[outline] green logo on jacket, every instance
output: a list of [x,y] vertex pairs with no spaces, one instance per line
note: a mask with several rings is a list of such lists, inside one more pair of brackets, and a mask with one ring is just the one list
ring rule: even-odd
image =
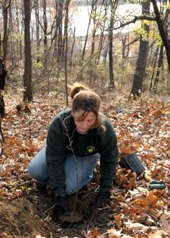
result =
[[94,152],[95,151],[95,147],[91,146],[88,146],[87,148],[87,152],[90,154]]

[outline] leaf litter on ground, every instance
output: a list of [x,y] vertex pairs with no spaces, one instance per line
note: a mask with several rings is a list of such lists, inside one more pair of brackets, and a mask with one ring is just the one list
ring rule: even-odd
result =
[[[40,236],[49,237],[75,237],[100,238],[105,237],[109,238],[118,237],[167,237],[170,232],[170,213],[169,209],[170,205],[169,199],[170,175],[170,162],[169,157],[170,153],[169,132],[169,126],[170,104],[157,97],[153,97],[145,96],[135,101],[127,99],[125,96],[115,95],[109,90],[105,95],[105,100],[103,99],[102,111],[110,118],[117,135],[120,156],[135,152],[140,158],[149,172],[151,177],[157,181],[162,181],[166,183],[166,189],[149,191],[148,184],[143,178],[139,178],[131,171],[119,167],[117,171],[117,182],[112,191],[112,201],[110,209],[102,211],[88,211],[88,204],[85,205],[84,211],[86,211],[84,222],[63,228],[58,224],[54,223],[52,219],[43,220],[45,211],[49,211],[45,201],[49,202],[48,197],[46,199],[36,191],[33,180],[27,175],[27,166],[29,162],[44,145],[48,127],[55,114],[65,107],[65,103],[63,95],[54,95],[44,98],[37,97],[29,106],[31,110],[27,113],[23,112],[18,113],[16,109],[16,102],[19,101],[19,96],[16,100],[6,97],[6,116],[2,122],[2,127],[5,139],[3,146],[3,154],[0,159],[0,201],[4,208],[8,209],[12,209],[16,212],[10,214],[1,209],[2,218],[4,222],[0,226],[2,237],[23,237],[24,233],[32,237]],[[25,212],[24,207],[25,202],[28,210],[32,211],[26,222],[26,228],[21,227],[20,224],[16,224],[14,217],[17,213],[21,214]],[[95,190],[99,185],[96,179],[96,183],[90,184],[88,188],[90,192]],[[12,222],[15,228],[11,236],[8,228]],[[82,198],[85,203],[88,199],[88,192],[85,193],[86,199]],[[42,220],[38,226],[37,219]],[[26,219],[23,214],[21,219]],[[16,206],[18,200],[20,205]],[[46,229],[41,229],[43,225]],[[46,217],[50,214],[45,214]]]

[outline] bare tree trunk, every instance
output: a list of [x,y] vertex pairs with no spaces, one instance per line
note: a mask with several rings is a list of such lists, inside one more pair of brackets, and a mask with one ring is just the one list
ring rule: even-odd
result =
[[36,43],[37,53],[37,57],[36,61],[39,62],[40,62],[39,49],[40,51],[40,34],[39,19],[39,4],[38,0],[36,1],[35,2],[35,11],[36,25]]
[[115,14],[116,8],[117,8],[118,0],[111,0],[110,3],[111,10],[110,21],[108,37],[109,41],[109,66],[110,82],[110,87],[111,85],[114,89],[115,87],[114,77],[113,66],[113,30]]
[[47,22],[46,7],[46,0],[43,0],[43,22],[44,38],[44,72],[47,72]]
[[85,53],[86,49],[86,46],[87,44],[89,31],[92,18],[92,15],[93,11],[96,1],[97,0],[92,0],[91,7],[91,11],[88,24],[87,31],[85,39],[85,41],[82,53],[82,63],[84,60]]
[[0,32],[0,56],[2,56],[2,38],[1,40],[2,36]]
[[[129,54],[130,47],[128,46],[130,46],[129,41],[129,35],[130,34],[126,35],[123,37],[122,38],[122,58],[123,60],[127,58]],[[127,42],[128,40],[128,44]]]
[[150,91],[152,91],[154,78],[155,74],[156,67],[158,59],[159,47],[160,46],[157,46],[156,51],[154,53],[153,62],[152,66],[153,70],[150,83]]
[[66,100],[66,106],[68,106],[68,56],[67,58],[68,52],[68,20],[69,8],[70,0],[68,0],[66,1],[65,10],[66,8],[65,15],[65,84]]
[[105,41],[106,39],[106,34],[105,36],[104,32],[106,25],[107,21],[107,17],[106,17],[108,12],[109,0],[105,1],[106,0],[103,0],[102,3],[103,6],[105,2],[105,6],[104,19],[103,23],[102,27],[103,26],[101,31],[99,43],[98,47],[98,51],[96,60],[96,64],[99,64],[102,50],[103,50]]
[[99,64],[101,56],[102,49],[104,48],[104,45],[106,37],[104,34],[104,33],[102,30],[100,37],[98,48],[96,61],[94,62],[97,64]]
[[43,56],[44,60],[43,58],[44,70],[44,77],[48,84],[47,83],[48,87],[47,85],[48,94],[50,90],[50,80],[49,82],[50,78],[48,76],[47,58],[48,56],[47,57],[48,53],[48,51],[47,47],[48,49],[47,34],[47,22],[46,7],[46,0],[43,0],[43,24],[44,40],[43,38],[44,46],[44,58]]
[[5,1],[3,4],[1,1],[2,6],[3,18],[3,31],[2,48],[0,58],[0,118],[3,118],[5,115],[5,104],[3,96],[3,93],[5,85],[5,81],[7,76],[6,63],[7,50],[8,36],[8,30],[7,32],[8,26],[8,10],[11,4],[11,0],[9,1]]
[[31,85],[32,81],[32,68],[31,51],[30,33],[30,29],[31,11],[31,1],[25,0],[24,1],[24,11],[25,17],[24,22],[25,28],[24,41],[25,45],[24,49],[25,53],[24,72],[24,91],[23,100],[26,101],[32,101],[32,89]]
[[[23,31],[23,24],[22,22],[20,26],[20,18],[19,14],[20,16],[19,9],[19,4],[17,0],[16,3],[16,24],[17,28],[16,33],[20,35],[22,35]],[[23,60],[23,45],[21,37],[19,40],[19,44],[17,45],[17,49],[19,61],[22,60]],[[22,19],[23,17],[23,10],[22,12]]]
[[110,21],[110,25],[109,36],[108,35],[109,41],[109,67],[110,83],[110,87],[111,85],[114,89],[115,87],[114,79],[113,64],[113,20],[111,17]]
[[55,30],[53,38],[54,38],[54,54],[56,58],[58,54],[58,14],[57,16],[58,10],[58,1],[55,1],[55,9],[56,13],[55,22]]
[[64,53],[63,44],[63,39],[62,35],[63,29],[62,31],[63,25],[62,23],[63,19],[63,11],[64,1],[62,0],[58,0],[58,7],[57,22],[57,27],[58,31],[57,29],[58,35],[58,43],[57,58],[58,62],[64,61],[63,60],[64,55],[63,51]]
[[[77,80],[82,80],[82,77],[84,69],[87,64],[88,63],[84,64],[84,60],[86,48],[89,34],[90,24],[91,26],[91,22],[93,15],[92,17],[93,13],[93,10],[95,6],[95,3],[98,1],[96,0],[92,0],[91,7],[91,11],[90,13],[88,25],[86,35],[83,49],[80,63],[81,68],[80,71],[77,76]],[[87,61],[90,62],[90,61],[91,60]]]
[[70,70],[72,68],[73,62],[73,55],[75,43],[75,29],[74,27],[73,40],[73,41],[70,54],[70,61],[69,66],[70,64]]
[[5,105],[3,97],[3,93],[5,85],[5,81],[7,74],[6,67],[5,69],[5,64],[4,64],[2,59],[0,57],[0,118],[3,118],[5,115]]
[[2,42],[2,51],[0,57],[0,135],[1,137],[0,142],[2,146],[2,147],[0,150],[0,155],[2,155],[3,151],[4,136],[3,134],[1,122],[2,122],[2,119],[5,115],[5,104],[3,96],[4,86],[5,88],[5,82],[7,75],[6,67],[5,66],[7,51],[7,46],[8,36],[7,32],[8,24],[8,9],[10,5],[11,1],[10,1],[8,6],[7,6],[5,1],[4,6],[1,2],[2,6],[3,12],[3,30],[4,32]]
[[163,44],[160,48],[159,58],[158,63],[156,75],[154,80],[153,87],[152,91],[155,93],[157,92],[157,90],[159,79],[160,74],[163,62]]
[[95,49],[96,39],[97,23],[97,19],[96,21],[97,15],[97,9],[98,5],[97,7],[98,0],[96,0],[96,1],[93,8],[93,18],[92,16],[93,24],[92,37],[91,48],[91,52],[90,56],[91,60],[89,66],[89,78],[91,82],[93,81],[94,77],[94,67],[95,61],[97,57],[97,55],[95,55]]
[[[142,87],[145,74],[147,57],[148,53],[149,44],[148,41],[143,39],[141,35],[140,37],[140,41],[138,58],[137,60],[135,73],[132,87],[131,92],[132,96],[133,95],[135,99],[137,95],[138,96],[141,96],[142,91]],[[145,1],[147,2],[142,2],[142,14],[148,14],[150,11],[150,0]],[[144,25],[145,31],[148,32],[149,32],[149,26],[145,24]]]
[[96,14],[97,8],[97,1],[99,0],[96,0],[96,1],[93,8],[93,18],[92,16],[93,24],[92,38],[91,49],[91,57],[93,57],[95,49],[95,40],[97,27],[96,26],[96,16],[97,12]]
[[106,65],[108,52],[109,50],[109,45],[107,44],[103,53],[103,65]]
[[166,29],[166,27],[161,18],[160,13],[158,9],[157,2],[156,0],[151,0],[151,1],[153,5],[154,11],[156,16],[156,20],[158,27],[161,38],[166,51],[167,60],[169,68],[170,71],[170,40],[167,39],[168,35],[165,29]]
[[[11,58],[12,64],[13,65],[15,65],[15,62],[16,58],[14,53],[15,51],[15,45],[11,36],[10,43],[9,45],[8,43],[9,54]],[[9,23],[8,30],[9,34],[13,34],[13,17],[11,5],[9,7],[9,19],[10,25]]]
[[6,61],[5,63],[6,59],[7,51],[8,46],[7,48],[8,38],[8,30],[7,32],[8,26],[8,9],[10,5],[11,1],[10,2],[8,6],[7,6],[5,1],[5,5],[3,5],[3,28],[4,32],[3,37],[3,55],[2,60],[4,63],[5,65]]

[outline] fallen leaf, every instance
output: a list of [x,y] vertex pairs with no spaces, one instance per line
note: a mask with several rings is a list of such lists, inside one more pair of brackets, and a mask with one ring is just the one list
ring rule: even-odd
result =
[[170,214],[162,214],[160,218],[160,223],[162,227],[163,227],[166,232],[169,232],[170,235]]

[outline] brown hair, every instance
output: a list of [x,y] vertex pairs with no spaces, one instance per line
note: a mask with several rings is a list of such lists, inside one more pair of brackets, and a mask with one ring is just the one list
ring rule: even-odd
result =
[[73,113],[80,110],[83,110],[84,112],[80,119],[81,120],[82,120],[87,116],[87,112],[93,112],[96,116],[96,120],[92,128],[97,128],[102,122],[101,115],[99,111],[100,109],[100,105],[101,101],[100,96],[91,90],[87,87],[82,84],[77,83],[73,85],[71,91],[71,98],[73,99],[72,104],[72,109]]

